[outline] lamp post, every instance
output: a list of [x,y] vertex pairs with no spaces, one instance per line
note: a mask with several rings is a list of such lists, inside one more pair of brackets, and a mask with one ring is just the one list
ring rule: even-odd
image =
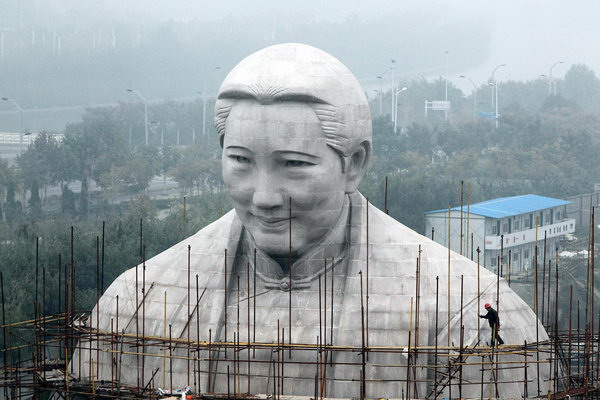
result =
[[492,89],[491,102],[493,108],[494,106],[495,100],[494,96],[495,78],[495,74],[498,69],[507,65],[505,64],[500,64],[495,67],[492,72],[492,76],[491,81],[493,85],[492,84]]
[[404,87],[396,91],[395,92],[395,101],[393,113],[394,117],[394,132],[396,135],[397,127],[397,115],[398,99],[398,95],[403,92],[407,90],[407,87]]
[[19,143],[19,154],[23,153],[22,152],[23,142],[23,134],[24,136],[23,127],[23,117],[24,111],[18,104],[14,99],[10,98],[3,97],[1,98],[3,101],[7,101],[13,104],[14,107],[18,110],[19,114],[19,132],[20,136]]
[[[449,51],[447,50],[444,52],[445,56],[445,101],[447,105],[448,103],[448,57]],[[444,110],[445,120],[449,119],[448,118],[448,110],[446,107]]]
[[205,86],[204,88],[204,92],[199,92],[201,91],[196,92],[202,97],[202,103],[203,101],[202,108],[202,134],[204,138],[205,136],[205,131],[206,107],[206,100],[205,95],[204,93],[206,90]]
[[390,61],[392,65],[390,68],[392,72],[392,91],[391,100],[392,114],[392,118],[395,124],[395,121],[396,116],[395,113],[395,108],[394,108],[396,103],[395,100],[396,95],[395,82],[395,59],[390,59]]
[[378,77],[376,78],[380,80],[379,100],[379,116],[381,116],[383,111],[382,100],[383,102],[383,74],[381,75],[376,76]]
[[492,103],[493,107],[495,104],[495,127],[498,128],[498,92],[497,83],[495,78],[495,74],[498,69],[507,65],[505,64],[500,64],[495,67],[492,73]]
[[477,87],[473,80],[469,77],[464,75],[460,75],[459,77],[465,79],[467,79],[473,86],[473,119],[476,120],[477,118],[476,114],[477,94]]
[[147,101],[146,99],[139,91],[131,89],[127,89],[127,92],[130,92],[135,94],[139,96],[142,100],[144,104],[144,115],[145,135],[145,145],[148,145],[148,120],[147,105]]
[[556,94],[556,84],[554,83],[553,74],[553,70],[557,65],[562,64],[565,62],[563,61],[557,61],[550,67],[549,74],[549,94],[557,95]]

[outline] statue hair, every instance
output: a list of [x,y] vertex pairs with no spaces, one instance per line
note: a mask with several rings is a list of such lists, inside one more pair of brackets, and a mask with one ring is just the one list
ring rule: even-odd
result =
[[252,85],[246,90],[231,90],[220,93],[215,108],[215,127],[220,139],[221,145],[223,144],[226,122],[232,108],[238,100],[252,100],[264,105],[268,105],[283,102],[295,102],[309,105],[312,108],[320,122],[323,133],[326,139],[326,143],[336,151],[342,155],[349,155],[353,149],[353,144],[351,140],[339,133],[339,127],[346,124],[335,116],[339,108],[313,96],[301,93],[290,93],[280,88],[271,87],[263,88],[258,85]]

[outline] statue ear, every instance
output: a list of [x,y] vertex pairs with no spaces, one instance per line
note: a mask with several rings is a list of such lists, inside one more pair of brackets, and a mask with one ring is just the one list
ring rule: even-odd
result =
[[371,143],[367,141],[364,141],[357,146],[351,155],[344,157],[344,172],[346,176],[346,193],[352,193],[356,191],[370,163],[372,151],[371,147]]

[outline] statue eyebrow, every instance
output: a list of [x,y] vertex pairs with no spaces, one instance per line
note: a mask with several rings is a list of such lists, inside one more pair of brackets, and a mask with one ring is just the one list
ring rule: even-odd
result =
[[308,153],[298,151],[290,150],[277,150],[272,153],[273,154],[279,155],[286,154],[292,154],[305,156],[311,158],[320,160],[322,158],[321,157]]
[[232,149],[244,150],[250,152],[251,152],[251,150],[245,147],[237,145],[231,145],[224,148],[227,150],[234,150]]
[[218,95],[218,99],[243,100],[255,100],[264,105],[272,104],[277,101],[282,102],[296,102],[329,105],[329,103],[318,97],[308,93],[289,91],[283,87],[263,87],[260,85],[253,85],[248,88],[234,88],[227,90],[225,90]]

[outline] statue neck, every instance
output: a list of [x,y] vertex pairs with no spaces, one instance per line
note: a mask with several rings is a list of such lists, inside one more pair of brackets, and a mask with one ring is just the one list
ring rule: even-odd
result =
[[302,254],[296,254],[276,256],[270,256],[258,248],[249,232],[245,229],[242,235],[244,253],[254,269],[254,250],[256,247],[256,266],[257,276],[267,284],[267,288],[272,285],[279,288],[282,281],[291,277],[293,289],[303,287],[331,267],[332,261],[337,264],[345,257],[349,241],[349,213],[351,208],[349,198],[346,197],[340,217],[334,226],[325,237]]

